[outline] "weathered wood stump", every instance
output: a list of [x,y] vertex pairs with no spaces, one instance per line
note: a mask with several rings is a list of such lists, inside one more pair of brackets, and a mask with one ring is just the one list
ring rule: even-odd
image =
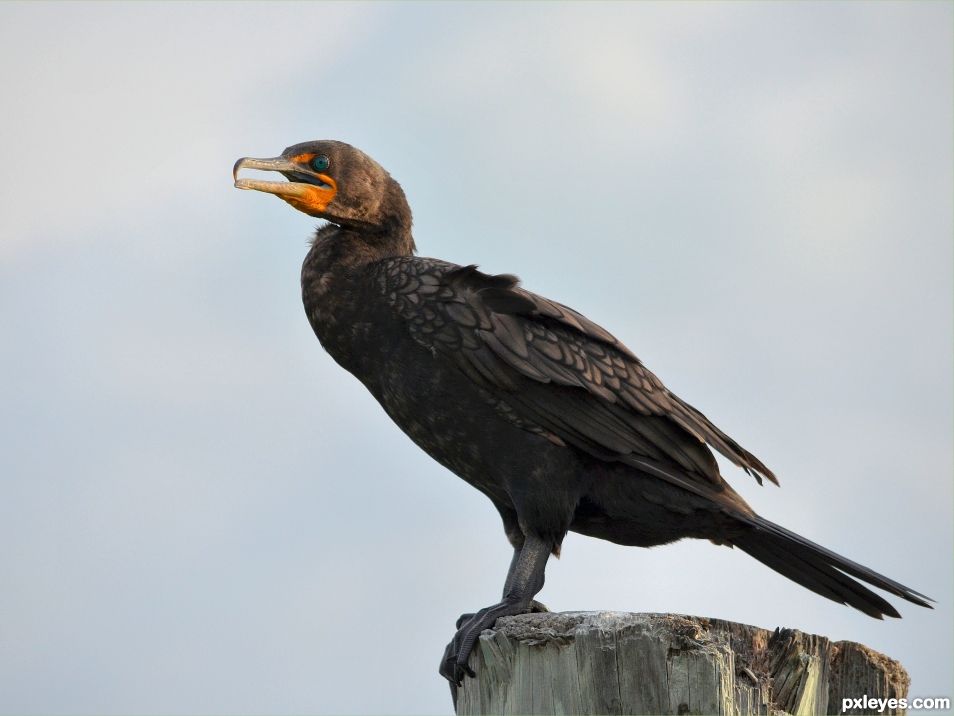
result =
[[[607,612],[531,614],[500,619],[495,629],[485,631],[469,661],[478,677],[466,680],[457,695],[457,716],[482,714],[720,714],[744,716],[787,714],[798,715],[841,714],[842,698],[901,698],[906,696],[910,678],[899,663],[851,641],[832,643],[827,638],[787,629],[768,630],[725,621],[676,615]],[[882,713],[901,713],[886,708]]]

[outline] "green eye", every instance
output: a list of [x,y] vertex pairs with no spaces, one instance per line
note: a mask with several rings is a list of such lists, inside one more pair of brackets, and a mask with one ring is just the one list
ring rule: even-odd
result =
[[324,155],[316,155],[311,161],[311,166],[315,171],[322,172],[328,169],[330,165],[330,160],[328,156]]

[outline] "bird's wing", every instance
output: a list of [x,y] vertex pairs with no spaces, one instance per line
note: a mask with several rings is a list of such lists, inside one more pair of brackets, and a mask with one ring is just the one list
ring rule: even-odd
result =
[[714,425],[703,414],[673,394],[614,336],[572,309],[520,288],[514,275],[486,275],[472,266],[461,267],[432,259],[407,257],[386,260],[381,266],[381,287],[418,342],[453,359],[462,371],[505,403],[521,422],[540,427],[552,439],[578,447],[602,459],[631,462],[685,486],[684,478],[674,479],[673,472],[688,477],[693,486],[709,489],[722,485],[717,465],[706,443],[761,482],[763,477],[778,483],[770,469]]

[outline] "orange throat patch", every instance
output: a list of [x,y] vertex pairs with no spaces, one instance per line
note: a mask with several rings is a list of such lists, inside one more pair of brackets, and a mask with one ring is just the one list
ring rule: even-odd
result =
[[328,186],[320,186],[304,183],[290,182],[286,185],[287,189],[283,191],[276,191],[276,194],[296,209],[310,215],[317,213],[324,213],[337,193],[337,186],[333,179],[325,175],[318,176]]

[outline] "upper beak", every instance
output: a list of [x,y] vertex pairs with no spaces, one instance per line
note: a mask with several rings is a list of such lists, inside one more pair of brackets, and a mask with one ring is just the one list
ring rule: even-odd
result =
[[282,172],[291,172],[300,171],[301,168],[283,157],[278,157],[265,159],[244,157],[238,160],[233,167],[233,179],[235,188],[255,190],[271,193],[284,197],[290,197],[305,198],[309,191],[307,185],[283,181],[267,181],[251,179],[238,179],[238,173],[243,168]]

